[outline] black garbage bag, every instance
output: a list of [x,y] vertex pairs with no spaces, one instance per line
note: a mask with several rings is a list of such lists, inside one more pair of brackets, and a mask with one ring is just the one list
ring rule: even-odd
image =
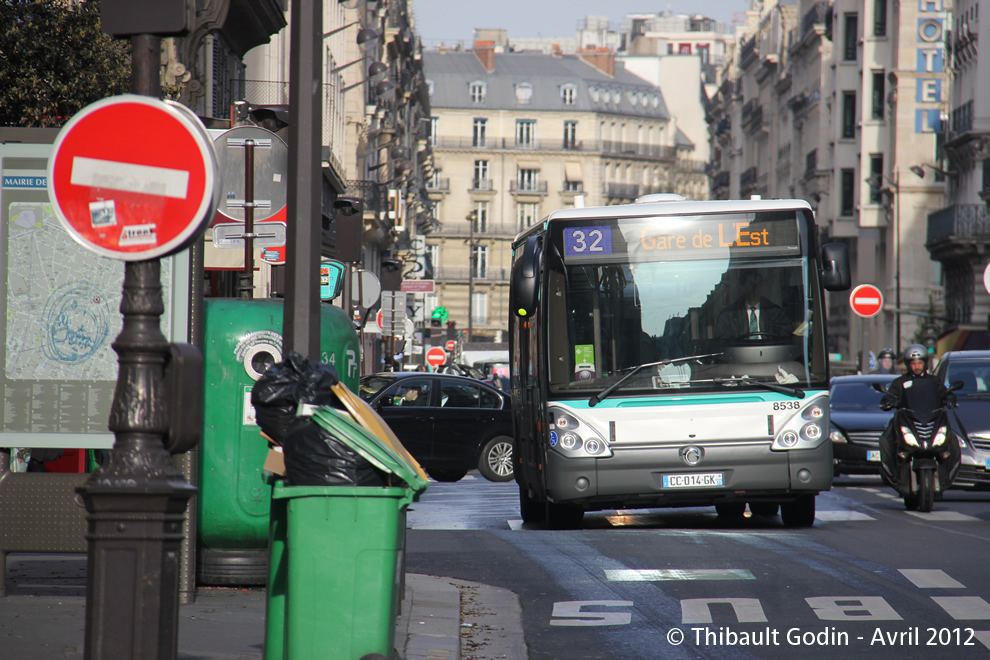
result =
[[251,398],[261,430],[283,447],[287,483],[299,486],[387,486],[387,476],[372,465],[338,438],[308,417],[297,415],[299,404],[323,405],[341,407],[331,387],[340,381],[333,366],[310,360],[296,352],[289,352],[283,361],[272,365],[254,385]]

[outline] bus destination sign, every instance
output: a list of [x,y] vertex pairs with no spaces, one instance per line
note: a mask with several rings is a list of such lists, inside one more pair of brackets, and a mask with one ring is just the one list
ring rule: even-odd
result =
[[675,218],[620,220],[607,224],[563,227],[564,258],[626,257],[635,260],[659,260],[727,257],[727,251],[739,257],[747,254],[774,254],[782,256],[801,254],[796,218],[758,218],[736,215],[715,220],[681,217]]

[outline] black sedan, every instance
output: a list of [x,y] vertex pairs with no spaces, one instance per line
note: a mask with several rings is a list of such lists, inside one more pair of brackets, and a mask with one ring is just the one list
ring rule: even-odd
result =
[[830,438],[833,443],[836,476],[843,474],[879,474],[880,463],[879,438],[893,415],[892,411],[882,411],[879,406],[883,394],[874,388],[874,384],[888,385],[898,376],[885,374],[839,376],[832,378],[830,385]]
[[961,465],[952,487],[956,488],[985,490],[990,489],[990,351],[982,350],[948,352],[943,355],[935,375],[947,386],[955,382],[962,382],[962,388],[956,391],[957,408],[949,412],[950,425],[960,440],[961,450]]
[[361,377],[359,395],[376,409],[403,444],[432,478],[438,481],[458,481],[471,469],[477,468],[484,477],[492,481],[508,481],[513,479],[511,402],[507,394],[474,379],[455,375],[414,372],[388,372]]

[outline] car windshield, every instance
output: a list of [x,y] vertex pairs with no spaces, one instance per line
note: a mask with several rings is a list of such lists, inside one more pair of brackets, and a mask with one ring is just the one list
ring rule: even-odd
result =
[[883,394],[874,389],[871,382],[857,382],[855,383],[834,383],[831,388],[830,395],[830,405],[832,409],[851,410],[879,410],[880,401]]
[[372,399],[382,390],[394,382],[395,378],[388,376],[366,376],[360,380],[359,395],[363,400],[368,401]]
[[962,359],[960,360],[953,360],[948,364],[947,375],[945,381],[947,385],[960,380],[964,384],[958,394],[982,394],[990,392],[990,359]]

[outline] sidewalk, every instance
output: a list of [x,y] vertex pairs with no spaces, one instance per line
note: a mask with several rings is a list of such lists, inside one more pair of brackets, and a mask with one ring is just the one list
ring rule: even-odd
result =
[[[525,660],[526,654],[519,601],[514,593],[491,586],[442,577],[408,574],[401,614],[397,621],[395,645],[402,660]],[[83,658],[85,622],[86,554],[10,554],[7,559],[6,598],[0,598],[0,647],[3,657],[38,660]],[[256,660],[263,658],[266,596],[263,588],[199,588],[194,604],[179,606],[179,660]]]

